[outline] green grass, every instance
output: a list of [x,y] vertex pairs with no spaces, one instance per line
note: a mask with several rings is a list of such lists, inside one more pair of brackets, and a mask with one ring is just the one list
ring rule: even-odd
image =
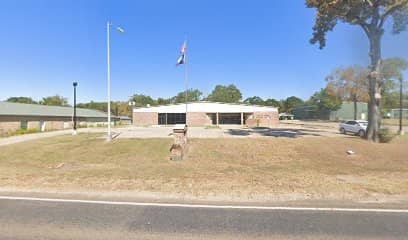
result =
[[39,129],[31,128],[33,129],[19,129],[13,132],[8,132],[1,134],[0,133],[0,138],[14,136],[22,135],[27,134],[37,133],[40,132]]
[[220,129],[220,127],[215,125],[209,125],[204,127],[206,128],[204,129]]

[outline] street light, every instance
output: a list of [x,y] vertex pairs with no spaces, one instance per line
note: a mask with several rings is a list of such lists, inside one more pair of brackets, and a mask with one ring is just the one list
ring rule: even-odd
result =
[[133,109],[136,104],[136,102],[134,101],[129,101],[129,107],[131,112],[130,116],[131,120],[131,123],[133,123]]
[[74,94],[74,105],[73,122],[73,135],[76,135],[77,133],[77,125],[76,108],[76,88],[78,84],[77,82],[73,82]]
[[[115,25],[108,21],[107,24],[107,85],[108,105],[108,132],[107,141],[111,141],[112,140],[111,129],[111,108],[110,104],[111,104],[110,85],[110,27]],[[124,31],[121,27],[117,27],[116,25],[116,30],[121,33],[124,33]]]

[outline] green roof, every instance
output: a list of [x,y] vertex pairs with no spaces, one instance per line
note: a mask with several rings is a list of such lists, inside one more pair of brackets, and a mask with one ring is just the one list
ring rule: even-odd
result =
[[[44,105],[36,104],[28,104],[16,103],[0,101],[0,116],[40,116],[63,117],[73,117],[73,107],[48,106]],[[98,118],[106,118],[107,114],[104,112],[96,110],[77,108],[77,117]]]

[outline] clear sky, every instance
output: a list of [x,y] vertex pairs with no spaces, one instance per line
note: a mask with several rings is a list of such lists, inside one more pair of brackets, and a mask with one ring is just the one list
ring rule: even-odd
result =
[[[368,42],[360,28],[340,24],[328,37],[327,47],[320,51],[317,45],[309,45],[314,19],[314,10],[305,8],[304,1],[239,0],[231,1],[210,0],[192,1],[182,0],[176,1],[160,0],[139,1],[65,0],[2,0],[0,18],[2,26],[0,37],[0,100],[13,96],[30,96],[39,101],[41,97],[58,94],[65,96],[72,102],[72,81],[78,81],[78,102],[106,101],[106,22],[109,20],[125,29],[125,34],[111,33],[111,45],[112,100],[127,100],[133,93],[142,93],[156,97],[170,97],[184,89],[183,69],[175,67],[181,45],[186,36],[188,40],[188,46],[190,87],[199,89],[208,95],[216,84],[234,84],[242,91],[244,98],[255,95],[265,98],[279,99],[294,95],[306,99],[314,92],[325,85],[324,77],[336,67],[354,64],[368,64]],[[386,34],[383,43],[383,57],[400,56],[408,59],[408,32],[397,35]]]

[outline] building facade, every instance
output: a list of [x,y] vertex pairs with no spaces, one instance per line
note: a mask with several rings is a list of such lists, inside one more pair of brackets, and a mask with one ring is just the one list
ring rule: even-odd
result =
[[[19,130],[27,130],[34,129],[40,131],[44,131],[68,129],[72,128],[73,124],[73,108],[71,107],[48,106],[36,104],[26,104],[6,102],[0,102],[0,136],[10,135]],[[77,108],[77,127],[95,126],[99,124],[106,124],[107,120],[107,114],[103,112],[95,110]]]
[[158,106],[153,107],[137,108],[133,108],[133,124],[137,126],[171,125],[178,124],[186,124],[189,126],[198,126],[239,125],[253,127],[270,127],[279,123],[278,109],[273,107],[257,106],[251,105],[208,102],[192,102],[194,103],[182,104],[178,104]]

